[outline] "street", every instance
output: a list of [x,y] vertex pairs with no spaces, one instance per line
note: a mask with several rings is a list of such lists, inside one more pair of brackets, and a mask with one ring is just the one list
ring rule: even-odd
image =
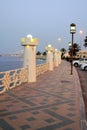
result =
[[85,106],[86,114],[86,120],[87,118],[87,71],[84,71],[77,67],[76,67],[80,80],[82,92],[83,97]]

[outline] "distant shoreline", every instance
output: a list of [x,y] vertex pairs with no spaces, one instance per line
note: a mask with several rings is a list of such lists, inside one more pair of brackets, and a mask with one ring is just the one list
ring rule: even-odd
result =
[[36,59],[39,59],[46,60],[46,55],[36,55]]
[[[36,55],[36,59],[39,59],[46,60],[46,55]],[[1,58],[2,56],[6,56],[9,57],[7,56],[14,57],[18,57],[21,58],[19,57],[23,58],[23,56],[15,55],[1,55],[0,53]]]

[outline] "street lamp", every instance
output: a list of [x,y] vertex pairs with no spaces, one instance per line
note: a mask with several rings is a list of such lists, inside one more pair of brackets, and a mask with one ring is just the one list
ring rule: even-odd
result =
[[71,56],[71,76],[73,73],[73,45],[74,41],[73,43],[74,39],[74,34],[76,31],[76,26],[73,22],[71,25],[70,23],[70,32],[72,35],[72,43]]
[[83,34],[83,30],[80,30],[79,33],[81,36]]
[[60,46],[61,38],[59,36],[58,40],[59,46],[59,52],[60,50]]
[[82,49],[82,38],[83,30],[81,30],[79,31],[80,39],[80,46]]
[[68,45],[70,48],[72,44],[71,43],[70,41],[68,44]]

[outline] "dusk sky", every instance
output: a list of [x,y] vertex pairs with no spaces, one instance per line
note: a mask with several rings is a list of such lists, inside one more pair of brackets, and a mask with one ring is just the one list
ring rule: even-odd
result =
[[[20,50],[24,48],[21,46],[20,39],[22,37],[26,37],[27,34],[31,34],[34,37],[38,37],[39,39],[39,44],[37,48],[37,50],[42,51],[44,51],[45,46],[49,45],[47,44],[51,44],[55,47],[54,48],[60,49],[58,48],[63,48],[67,49],[68,47],[68,42],[72,41],[71,40],[70,27],[71,22],[76,24],[76,33],[74,36],[74,42],[78,43],[79,44],[84,43],[84,39],[87,34],[87,0],[0,0],[0,53],[6,53],[15,52]],[[83,30],[83,34],[81,36],[79,33],[80,30]],[[61,38],[61,41],[59,42],[58,43],[58,38]]]

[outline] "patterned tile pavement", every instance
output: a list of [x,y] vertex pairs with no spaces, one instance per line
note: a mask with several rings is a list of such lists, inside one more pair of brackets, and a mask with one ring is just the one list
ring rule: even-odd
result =
[[60,67],[55,67],[53,71],[49,71],[37,77],[37,82],[35,83],[26,83],[20,86],[1,95],[0,96],[0,130],[81,130],[81,126],[80,107],[80,98],[78,83],[78,76],[76,71],[74,67],[73,71],[74,71],[73,75],[70,75],[70,65],[68,62],[62,61],[61,65],[58,66]]

